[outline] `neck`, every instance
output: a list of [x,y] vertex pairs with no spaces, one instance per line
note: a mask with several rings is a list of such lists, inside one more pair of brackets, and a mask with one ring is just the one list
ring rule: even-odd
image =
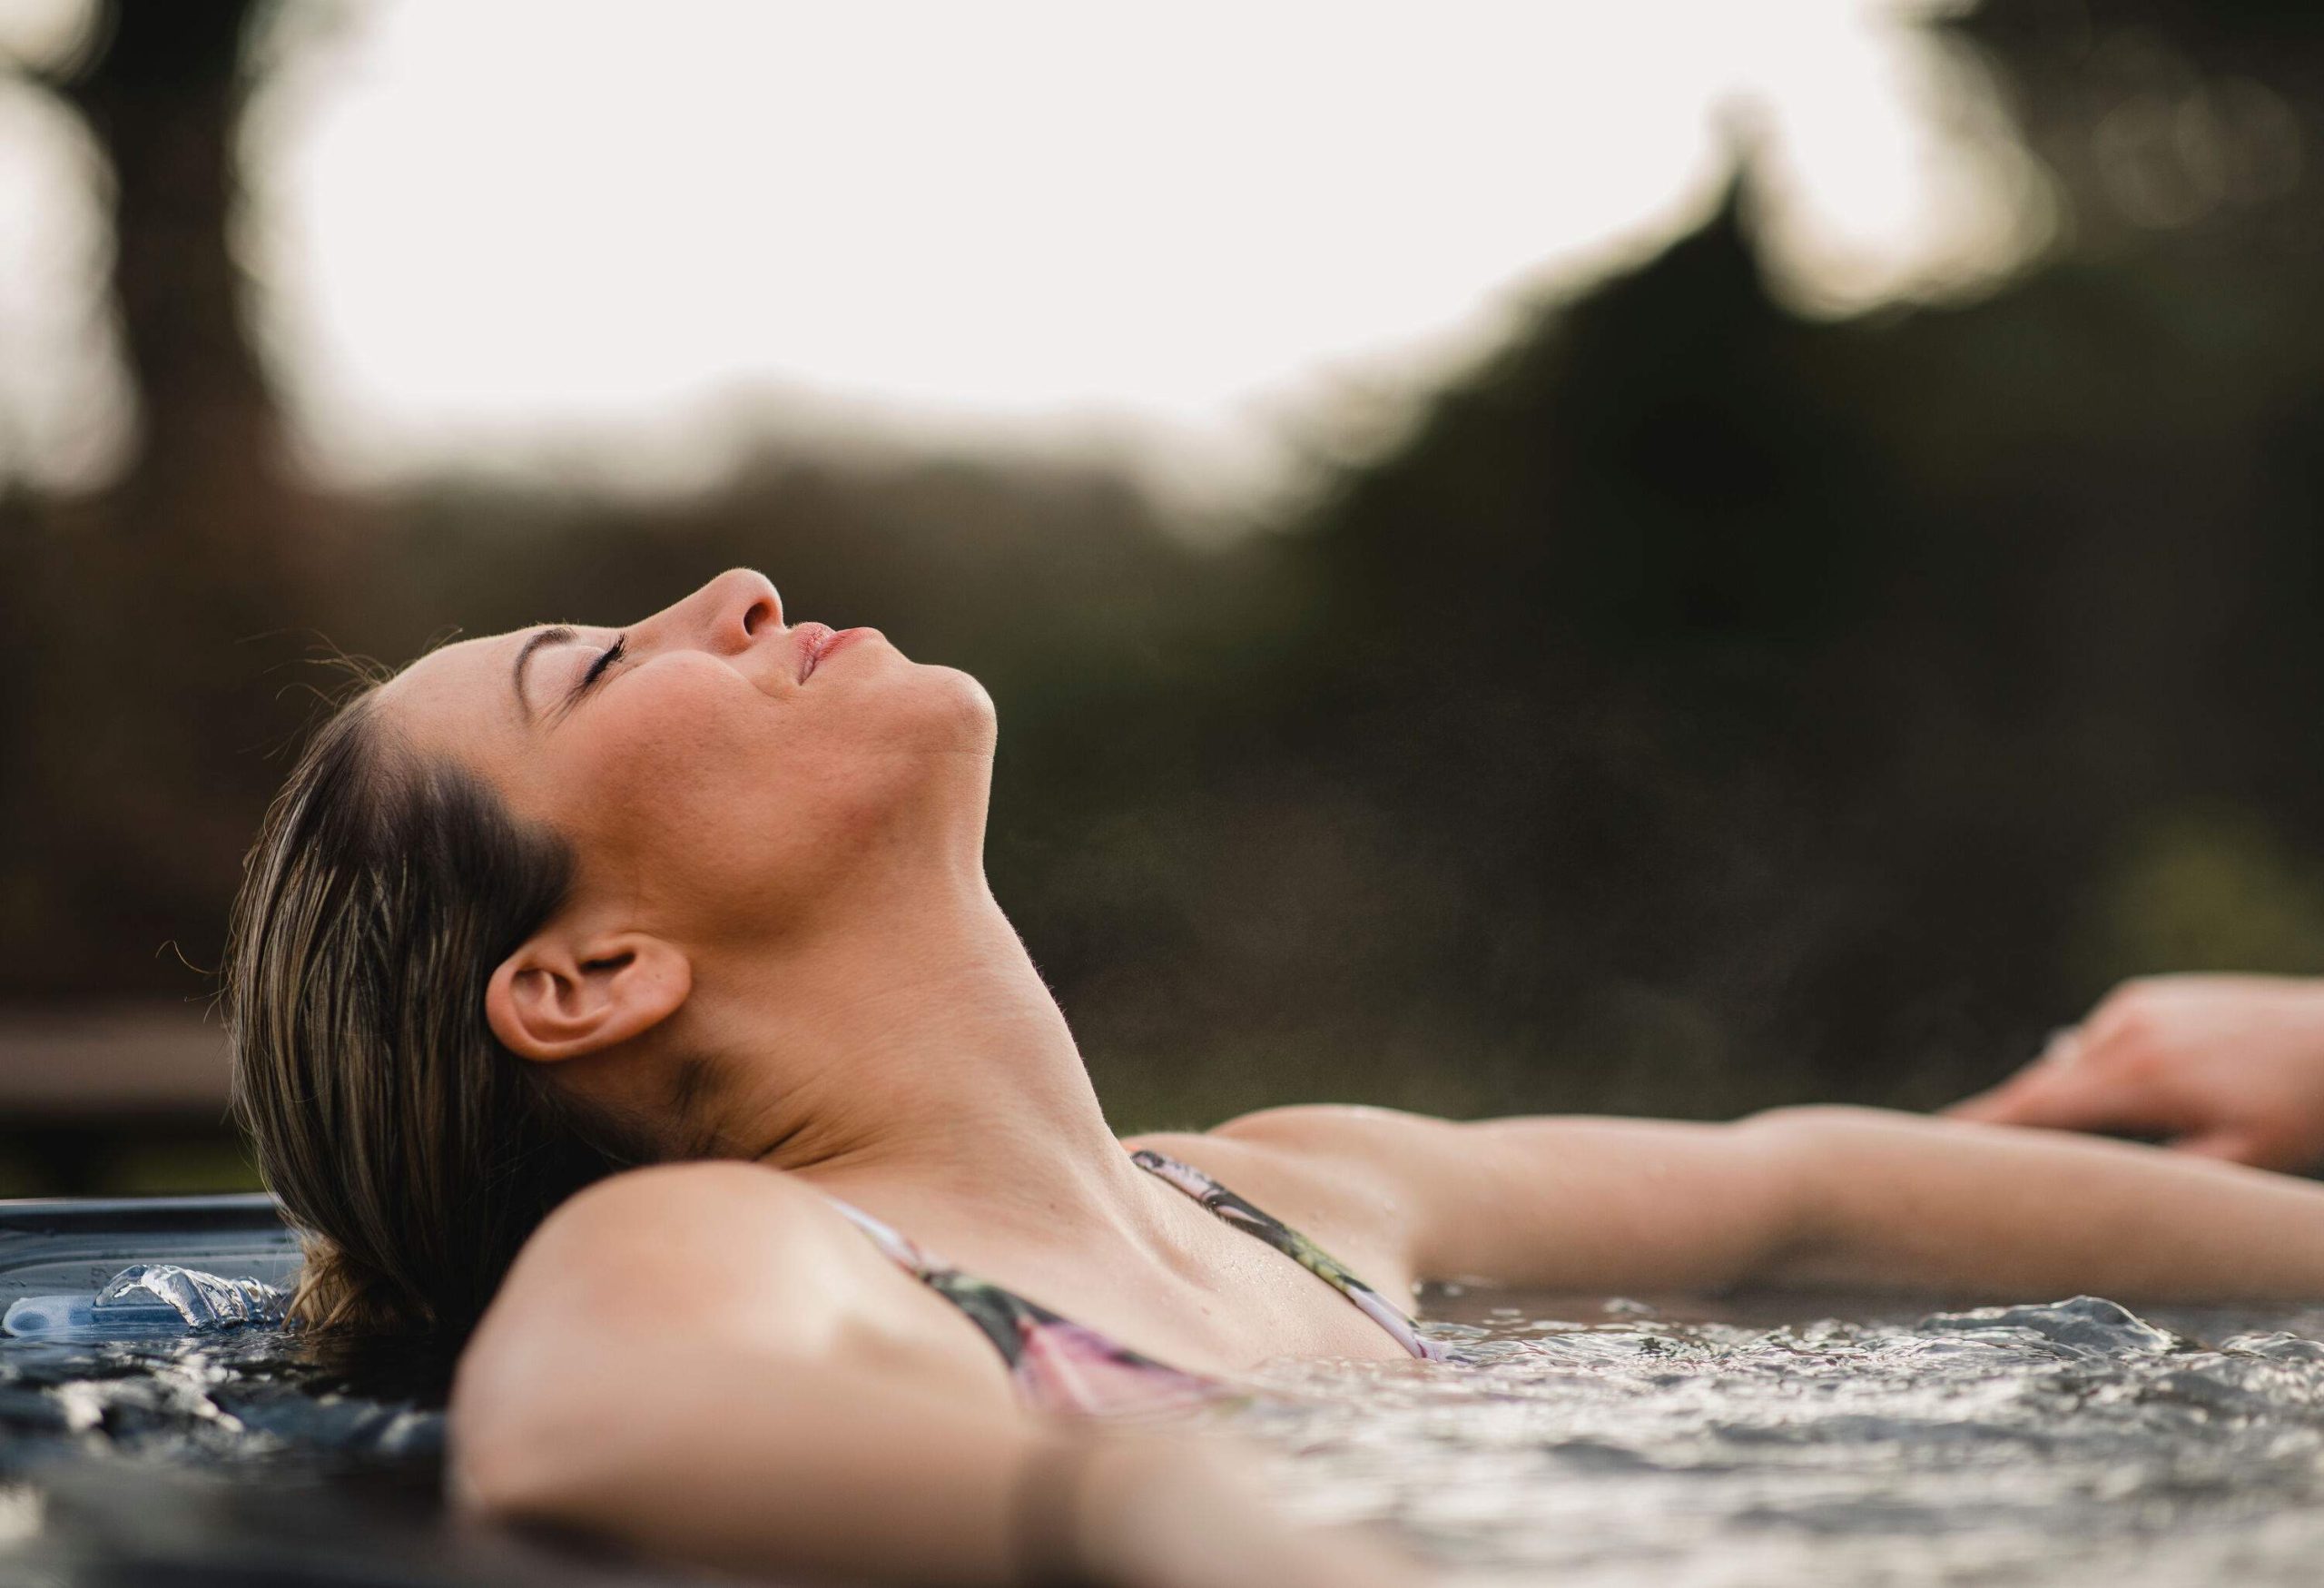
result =
[[720,972],[726,988],[692,1033],[724,1060],[714,1131],[720,1150],[786,1169],[836,1194],[906,1199],[917,1192],[975,1198],[980,1218],[1032,1231],[1093,1218],[1118,1225],[1133,1221],[1149,1192],[1108,1126],[1064,1015],[979,873],[941,885],[850,890],[844,912],[805,940],[759,949]]

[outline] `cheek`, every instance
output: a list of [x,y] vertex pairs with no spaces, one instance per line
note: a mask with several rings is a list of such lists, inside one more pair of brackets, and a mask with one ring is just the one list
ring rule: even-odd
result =
[[633,681],[633,688],[604,696],[589,748],[600,782],[626,818],[657,809],[673,813],[695,807],[739,762],[762,761],[770,755],[774,703],[731,677],[724,681],[694,668],[665,666]]
[[731,676],[724,682],[690,668],[663,666],[606,692],[569,722],[556,773],[562,827],[582,837],[586,852],[607,866],[650,867],[661,876],[691,851],[716,844],[724,829],[745,819],[750,774],[771,785],[770,768],[781,765],[771,718],[778,714],[775,704]]
[[584,835],[585,853],[623,874],[626,891],[646,898],[682,898],[691,909],[761,916],[790,896],[828,888],[867,846],[881,841],[903,783],[925,774],[925,760],[898,741],[905,736],[870,702],[780,700],[768,696],[717,663],[724,676],[693,667],[666,667],[667,677],[634,678],[636,688],[601,696],[586,748],[587,766],[576,769],[565,829]]

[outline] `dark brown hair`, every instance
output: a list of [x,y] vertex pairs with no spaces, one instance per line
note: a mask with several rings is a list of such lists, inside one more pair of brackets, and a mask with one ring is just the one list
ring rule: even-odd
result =
[[380,1332],[472,1327],[526,1238],[554,1207],[580,1188],[649,1156],[639,1135],[579,1110],[496,1040],[484,1013],[490,972],[565,903],[576,867],[572,849],[556,833],[520,822],[474,774],[414,752],[377,711],[376,680],[340,705],[307,743],[249,853],[226,951],[224,999],[233,1053],[234,1113],[253,1141],[261,1175],[306,1238],[307,1258],[290,1311],[303,1327]]

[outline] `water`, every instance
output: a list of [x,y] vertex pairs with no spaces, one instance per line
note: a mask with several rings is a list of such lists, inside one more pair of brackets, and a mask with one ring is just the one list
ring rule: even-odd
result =
[[443,1396],[449,1365],[428,1350],[371,1348],[355,1355],[326,1356],[276,1330],[256,1328],[161,1340],[0,1339],[0,1583],[51,1588],[659,1588],[694,1578],[610,1555],[456,1523],[442,1508]]
[[[1890,1298],[1742,1297],[1707,1307],[1479,1292],[1431,1295],[1432,1332],[1460,1348],[1462,1363],[1280,1364],[1261,1373],[1246,1404],[1204,1415],[1260,1443],[1285,1503],[1310,1520],[1380,1522],[1401,1530],[1462,1583],[1737,1588],[1748,1584],[2308,1584],[2324,1555],[2324,1311],[2127,1311],[2098,1300],[1949,1313]],[[281,1334],[256,1329],[169,1341],[0,1341],[0,1579],[61,1583],[639,1583],[677,1581],[668,1573],[448,1524],[438,1506],[443,1363],[421,1357],[320,1358]]]
[[282,1289],[252,1277],[228,1277],[173,1264],[140,1262],[124,1268],[92,1295],[65,1294],[20,1297],[0,1313],[0,1331],[9,1336],[63,1341],[177,1336],[281,1325],[288,1299]]
[[1895,1585],[2313,1583],[2324,1540],[2324,1311],[2132,1313],[2102,1300],[1933,1314],[1906,1301],[1764,1297],[1705,1311],[1478,1292],[1439,1297],[1430,1310],[1467,1364],[1285,1365],[1265,1375],[1283,1401],[1251,1405],[1230,1418],[1277,1453],[1273,1468],[1291,1505],[1309,1519],[1393,1523],[1467,1583],[1720,1588],[1814,1583]]

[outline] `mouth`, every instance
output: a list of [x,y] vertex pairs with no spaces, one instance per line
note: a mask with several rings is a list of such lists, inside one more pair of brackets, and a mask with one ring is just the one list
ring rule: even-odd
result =
[[798,682],[803,685],[828,655],[864,631],[859,627],[837,632],[822,623],[808,622],[794,626],[793,634],[798,660]]

